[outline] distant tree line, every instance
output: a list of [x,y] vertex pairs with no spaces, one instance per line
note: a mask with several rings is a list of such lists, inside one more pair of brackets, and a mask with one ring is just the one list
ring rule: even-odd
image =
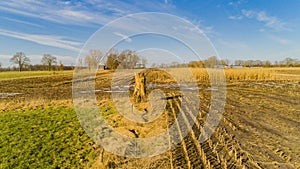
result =
[[[88,54],[83,58],[79,59],[78,63],[78,67],[92,69],[96,69],[101,66],[105,69],[118,69],[116,68],[123,69],[144,68],[147,63],[147,59],[140,57],[135,51],[129,50],[125,50],[119,53],[116,49],[112,49],[104,56],[103,51],[92,49],[94,50],[89,50]],[[70,70],[75,68],[72,66],[67,66],[63,65],[61,61],[58,63],[57,57],[50,54],[44,54],[41,60],[41,64],[31,64],[31,60],[22,52],[17,52],[9,61],[14,65],[11,67],[2,68],[1,62],[0,65],[0,70],[5,71],[14,71],[18,70],[19,71],[42,70],[46,70],[50,71],[55,70],[55,71],[60,70]]]
[[217,57],[213,56],[207,59],[198,61],[190,61],[189,63],[185,63],[171,62],[170,64],[160,63],[162,64],[157,64],[153,63],[151,67],[164,68],[186,67],[204,68],[225,67],[233,67],[237,66],[244,67],[300,67],[300,61],[296,59],[293,59],[289,57],[281,61],[276,61],[272,63],[268,60],[264,61],[260,60],[235,60],[233,64],[229,64],[229,61],[227,60],[218,59]]
[[245,67],[300,67],[300,61],[297,59],[295,59],[288,57],[281,61],[276,61],[273,63],[267,60],[266,61],[256,60],[237,60],[233,63],[235,63],[235,65],[239,65]]
[[109,69],[117,69],[115,68],[124,69],[131,69],[136,68],[139,64],[144,66],[147,64],[147,60],[146,59],[139,56],[136,52],[131,50],[127,50],[120,52],[120,53],[115,50],[113,50],[109,52],[106,62],[105,66]]
[[[111,49],[105,56],[102,51],[93,49],[88,51],[90,52],[83,58],[79,60],[78,66],[83,68],[94,69],[98,69],[100,65],[102,68],[100,69],[124,69],[145,68],[147,61],[146,59],[138,55],[137,52],[130,50],[126,50],[119,52],[115,49]],[[190,61],[189,63],[185,63],[171,62],[170,64],[160,63],[161,64],[154,63],[150,66],[152,67],[160,68],[185,67],[210,68],[223,66],[224,67],[240,66],[241,67],[300,67],[300,60],[288,57],[281,61],[276,61],[273,63],[267,60],[266,61],[258,60],[235,60],[233,64],[230,65],[228,60],[223,60],[213,56],[206,59],[198,61]],[[22,52],[18,52],[10,58],[10,62],[15,65],[13,67],[3,68],[0,62],[0,70],[5,71],[16,70],[20,71],[27,70],[46,70],[50,71],[55,70],[55,71],[62,70],[70,70],[74,69],[74,66],[65,66],[60,60],[59,64],[57,57],[50,54],[44,54],[41,60],[41,64],[32,65],[30,59]]]
[[50,54],[45,54],[43,55],[41,60],[41,64],[34,64],[36,65],[31,64],[31,62],[30,58],[25,55],[25,53],[21,52],[17,52],[16,54],[12,56],[9,61],[15,66],[9,67],[2,67],[2,65],[0,62],[0,70],[3,71],[27,71],[42,70],[46,70],[50,71],[55,70],[55,71],[64,70],[70,70],[74,69],[73,66],[67,66],[63,65],[61,61],[60,62],[58,65],[57,59],[58,58]]

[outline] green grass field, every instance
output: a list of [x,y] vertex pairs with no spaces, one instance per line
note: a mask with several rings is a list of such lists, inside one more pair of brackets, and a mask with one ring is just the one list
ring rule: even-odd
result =
[[27,110],[15,112],[8,111],[0,114],[0,160],[1,158],[0,168],[85,168],[89,168],[93,163],[97,156],[97,149],[93,142],[83,130],[80,125],[75,112],[72,108],[60,107],[56,107],[54,108],[41,108],[33,110]]
[[0,79],[6,79],[21,78],[32,77],[45,76],[60,75],[67,74],[71,74],[74,72],[72,71],[21,71],[23,72],[15,71],[9,71],[7,72],[0,72]]

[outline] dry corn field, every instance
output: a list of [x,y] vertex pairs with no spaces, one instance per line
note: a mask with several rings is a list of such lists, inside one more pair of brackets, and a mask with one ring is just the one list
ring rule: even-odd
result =
[[[221,84],[226,90],[226,97],[224,110],[219,123],[215,130],[208,128],[207,132],[213,132],[210,138],[201,143],[197,140],[201,134],[201,129],[209,117],[213,92],[218,95],[219,88],[214,88],[209,81],[213,79],[221,79],[220,75],[214,77],[214,71],[220,72],[220,70],[190,69],[197,84],[197,90],[191,89],[180,84],[189,80],[185,69],[167,69],[133,70],[144,72],[146,89],[145,95],[148,96],[153,90],[158,89],[164,92],[165,96],[163,100],[166,106],[162,109],[162,113],[159,117],[148,123],[137,123],[123,117],[116,109],[116,104],[123,104],[119,102],[114,104],[111,96],[113,88],[120,90],[129,90],[132,104],[139,110],[145,110],[152,106],[146,101],[137,101],[134,97],[136,83],[132,70],[121,70],[116,77],[116,81],[123,79],[127,82],[129,86],[115,86],[112,82],[113,71],[98,71],[96,78],[96,86],[95,91],[98,103],[105,119],[116,131],[123,135],[134,138],[144,138],[156,136],[166,131],[173,124],[177,132],[169,137],[170,149],[162,154],[153,157],[137,159],[116,155],[105,150],[100,146],[90,143],[97,153],[97,157],[89,167],[96,168],[146,168],[164,168],[169,169],[181,168],[185,169],[222,168],[300,168],[300,68],[257,68],[225,69],[226,84]],[[1,80],[0,84],[7,87],[1,89],[0,93],[23,93],[1,99],[1,111],[13,110],[32,109],[39,107],[67,106],[72,108],[72,75],[59,75],[51,77],[38,77],[8,80]],[[195,92],[200,99],[199,107],[195,116],[193,105],[195,101],[183,95],[181,90],[186,89],[186,93]],[[171,148],[171,142],[175,139],[183,140]],[[183,130],[189,127],[192,128],[184,138]],[[129,146],[123,155],[130,154],[133,147]],[[176,121],[179,113],[183,119],[183,124]],[[174,73],[181,80],[177,81],[172,77]],[[141,152],[148,152],[143,147],[139,147]],[[79,166],[69,166],[75,169]]]
[[[298,68],[238,68],[234,69],[225,69],[226,80],[229,82],[240,81],[258,81],[277,80],[288,80],[286,81],[293,80],[299,80],[300,76],[299,77],[300,73]],[[205,81],[209,81],[209,76],[206,69],[192,69],[192,71],[195,75],[195,78],[201,82]]]
[[[146,84],[155,83],[158,89],[163,90],[168,98],[164,112],[163,118],[156,119],[156,122],[145,124],[135,124],[125,119],[118,115],[113,115],[107,119],[114,128],[121,133],[128,136],[141,138],[154,136],[165,131],[172,124],[176,124],[178,132],[177,135],[172,137],[181,138],[181,142],[164,154],[155,157],[144,159],[140,159],[126,158],[108,153],[103,153],[94,167],[105,168],[198,168],[300,168],[300,140],[299,136],[300,132],[299,89],[299,69],[286,69],[280,68],[276,69],[272,68],[268,69],[258,68],[247,68],[243,69],[226,69],[225,73],[227,84],[227,92],[225,109],[219,125],[208,140],[199,143],[198,139],[201,133],[201,128],[205,124],[211,104],[211,91],[213,90],[209,81],[208,71],[204,69],[193,69],[192,71],[198,83],[200,102],[200,110],[196,117],[192,112],[193,100],[188,100],[188,97],[171,97],[178,96],[179,91],[171,87],[164,86],[164,84],[176,84],[176,81],[169,75],[177,72],[183,79],[187,77],[182,70],[175,69],[167,70],[169,74],[159,71],[154,70],[146,75]],[[185,119],[186,124],[178,124],[175,120],[179,112]],[[187,126],[193,128],[184,138],[181,130],[185,130]],[[183,99],[190,104],[182,105]],[[196,118],[192,127],[189,122]],[[126,77],[126,73],[123,72],[122,77]],[[211,70],[211,72],[216,71],[220,70]]]

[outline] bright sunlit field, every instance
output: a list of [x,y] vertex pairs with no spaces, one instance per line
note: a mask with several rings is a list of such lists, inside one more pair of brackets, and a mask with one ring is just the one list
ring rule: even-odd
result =
[[[0,168],[120,168],[130,168],[137,165],[147,168],[172,168],[183,167],[188,164],[192,167],[201,166],[208,166],[218,168],[230,168],[229,166],[239,168],[247,167],[254,168],[272,168],[277,165],[281,168],[295,168],[299,167],[300,154],[299,125],[300,72],[300,68],[245,68],[241,69],[225,69],[227,91],[225,109],[220,124],[210,139],[200,144],[195,141],[198,129],[196,125],[191,133],[184,139],[182,143],[159,156],[141,160],[117,156],[105,151],[94,143],[81,127],[72,103],[72,83],[73,75],[71,71],[59,72],[0,72],[0,152]],[[98,71],[96,80],[97,100],[103,115],[108,122],[116,131],[129,137],[147,137],[159,134],[175,121],[172,113],[179,113],[180,98],[175,97],[166,101],[165,114],[152,123],[134,125],[128,119],[124,119],[116,109],[112,101],[110,90],[113,71]],[[190,71],[193,72],[198,84],[201,107],[197,125],[202,125],[206,118],[210,105],[211,89],[208,83],[207,70],[194,68]],[[163,73],[154,73],[145,78],[164,84],[172,83]],[[120,76],[131,78],[131,71],[125,70]],[[176,91],[159,87],[170,96]],[[185,72],[174,69],[169,70],[175,72]],[[169,122],[162,118],[168,116]],[[16,95],[8,95],[11,93],[19,93]]]

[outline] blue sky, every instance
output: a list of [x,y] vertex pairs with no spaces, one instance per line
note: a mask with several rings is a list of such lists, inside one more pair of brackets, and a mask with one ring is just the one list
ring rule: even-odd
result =
[[259,0],[215,1],[209,0],[205,1],[171,0],[127,0],[123,1],[111,0],[91,0],[81,1],[55,0],[51,1],[45,0],[5,0],[0,2],[0,61],[3,66],[10,66],[9,58],[17,52],[22,51],[32,60],[32,63],[39,63],[43,54],[48,53],[55,55],[66,65],[75,64],[75,60],[78,55],[80,50],[92,34],[104,25],[120,17],[139,12],[160,12],[172,14],[190,21],[205,33],[215,47],[222,59],[228,59],[232,61],[239,59],[282,60],[286,57],[290,57],[300,59],[300,45],[299,41],[300,37],[300,1],[266,0]]

